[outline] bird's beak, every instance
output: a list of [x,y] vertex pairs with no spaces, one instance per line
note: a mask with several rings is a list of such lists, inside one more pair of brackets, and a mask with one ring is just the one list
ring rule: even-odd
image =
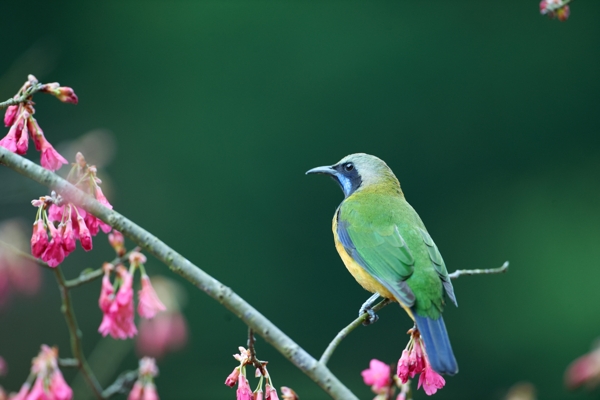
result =
[[324,174],[334,176],[337,172],[333,167],[329,166],[320,166],[322,167],[317,167],[310,170],[306,172],[307,176],[309,174]]

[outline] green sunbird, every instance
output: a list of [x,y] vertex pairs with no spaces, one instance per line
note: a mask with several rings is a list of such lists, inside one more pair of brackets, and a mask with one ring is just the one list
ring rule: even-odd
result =
[[371,308],[378,296],[397,301],[415,322],[417,328],[425,344],[425,348],[432,367],[436,372],[453,375],[458,372],[458,366],[452,350],[442,315],[445,303],[444,294],[457,306],[452,284],[440,252],[413,207],[406,201],[398,180],[386,163],[375,156],[360,153],[347,156],[332,166],[319,167],[309,170],[307,174],[328,174],[337,181],[345,194],[345,198],[337,209],[333,219],[333,234],[336,248],[348,270],[362,287],[375,294],[361,308],[360,313],[368,312],[370,316],[369,323],[377,319]]

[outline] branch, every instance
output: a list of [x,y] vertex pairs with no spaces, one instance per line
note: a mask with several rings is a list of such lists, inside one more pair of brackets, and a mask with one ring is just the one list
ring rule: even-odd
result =
[[43,84],[39,83],[34,83],[25,90],[23,94],[15,98],[12,98],[0,103],[0,109],[6,108],[10,106],[19,104],[28,101],[29,97],[35,93],[41,90]]
[[[364,322],[368,318],[369,314],[368,313],[364,313],[340,331],[328,346],[321,357],[319,363],[326,365],[336,348],[345,337]],[[496,274],[503,273],[508,270],[509,263],[507,260],[500,268],[487,269],[457,270],[447,276],[452,279],[456,279],[463,275]],[[388,299],[384,299],[384,300],[375,305],[372,309],[373,311],[377,312],[392,301]]]
[[448,275],[452,279],[456,279],[463,275],[468,275],[491,274],[498,274],[503,273],[507,271],[509,266],[509,262],[507,260],[502,266],[498,268],[488,269],[482,269],[462,270],[458,270]]
[[[76,278],[66,281],[65,284],[69,289],[80,286],[84,284],[92,281],[103,276],[104,272],[102,268],[97,269],[85,272],[85,270]],[[140,252],[140,247],[136,246],[133,250],[125,254],[124,256],[115,258],[110,264],[116,265],[125,262],[128,258],[130,253],[135,251],[136,252]]]
[[103,399],[108,399],[113,396],[120,393],[125,393],[126,391],[131,389],[134,383],[138,377],[138,370],[124,372],[119,375],[113,384],[106,388],[102,393]]
[[357,398],[327,367],[316,360],[257,310],[229,288],[199,268],[147,231],[120,214],[107,208],[60,177],[26,159],[0,147],[0,162],[23,175],[58,192],[67,200],[76,204],[118,230],[152,254],[174,271],[189,281],[228,309],[269,343],[315,382],[334,399],[352,400]]
[[[319,360],[319,363],[326,365],[336,348],[347,335],[362,324],[369,316],[369,314],[365,312],[357,318],[350,324],[340,331],[328,346]],[[375,313],[391,302],[389,299],[385,299],[380,302],[371,308]]]
[[59,265],[55,268],[53,268],[60,290],[62,301],[61,310],[66,319],[70,335],[71,349],[73,356],[78,362],[77,366],[86,381],[98,399],[103,399],[102,389],[88,364],[83,351],[81,339],[81,331],[79,330],[70,295],[68,287],[66,285],[63,273]]

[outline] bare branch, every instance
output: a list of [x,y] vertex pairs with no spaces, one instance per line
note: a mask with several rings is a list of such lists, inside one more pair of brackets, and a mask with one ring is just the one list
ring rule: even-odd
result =
[[316,360],[257,310],[229,288],[193,264],[152,234],[120,214],[107,208],[66,181],[55,174],[0,146],[0,163],[56,191],[67,200],[76,204],[121,232],[165,264],[173,271],[179,274],[227,308],[275,348],[315,382],[334,399],[352,400],[357,398],[326,366]]

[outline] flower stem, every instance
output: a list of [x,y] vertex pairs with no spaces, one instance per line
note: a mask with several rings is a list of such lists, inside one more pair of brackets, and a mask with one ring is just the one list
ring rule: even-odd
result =
[[101,387],[88,364],[82,349],[82,335],[80,330],[79,330],[69,291],[60,266],[57,266],[54,271],[60,290],[62,302],[61,310],[65,317],[70,334],[71,348],[74,357],[78,362],[78,368],[86,381],[98,399],[104,399]]
[[3,109],[13,105],[16,105],[27,101],[30,96],[37,92],[42,88],[43,84],[39,83],[35,83],[26,89],[25,92],[16,98],[12,98],[0,103],[0,109]]

